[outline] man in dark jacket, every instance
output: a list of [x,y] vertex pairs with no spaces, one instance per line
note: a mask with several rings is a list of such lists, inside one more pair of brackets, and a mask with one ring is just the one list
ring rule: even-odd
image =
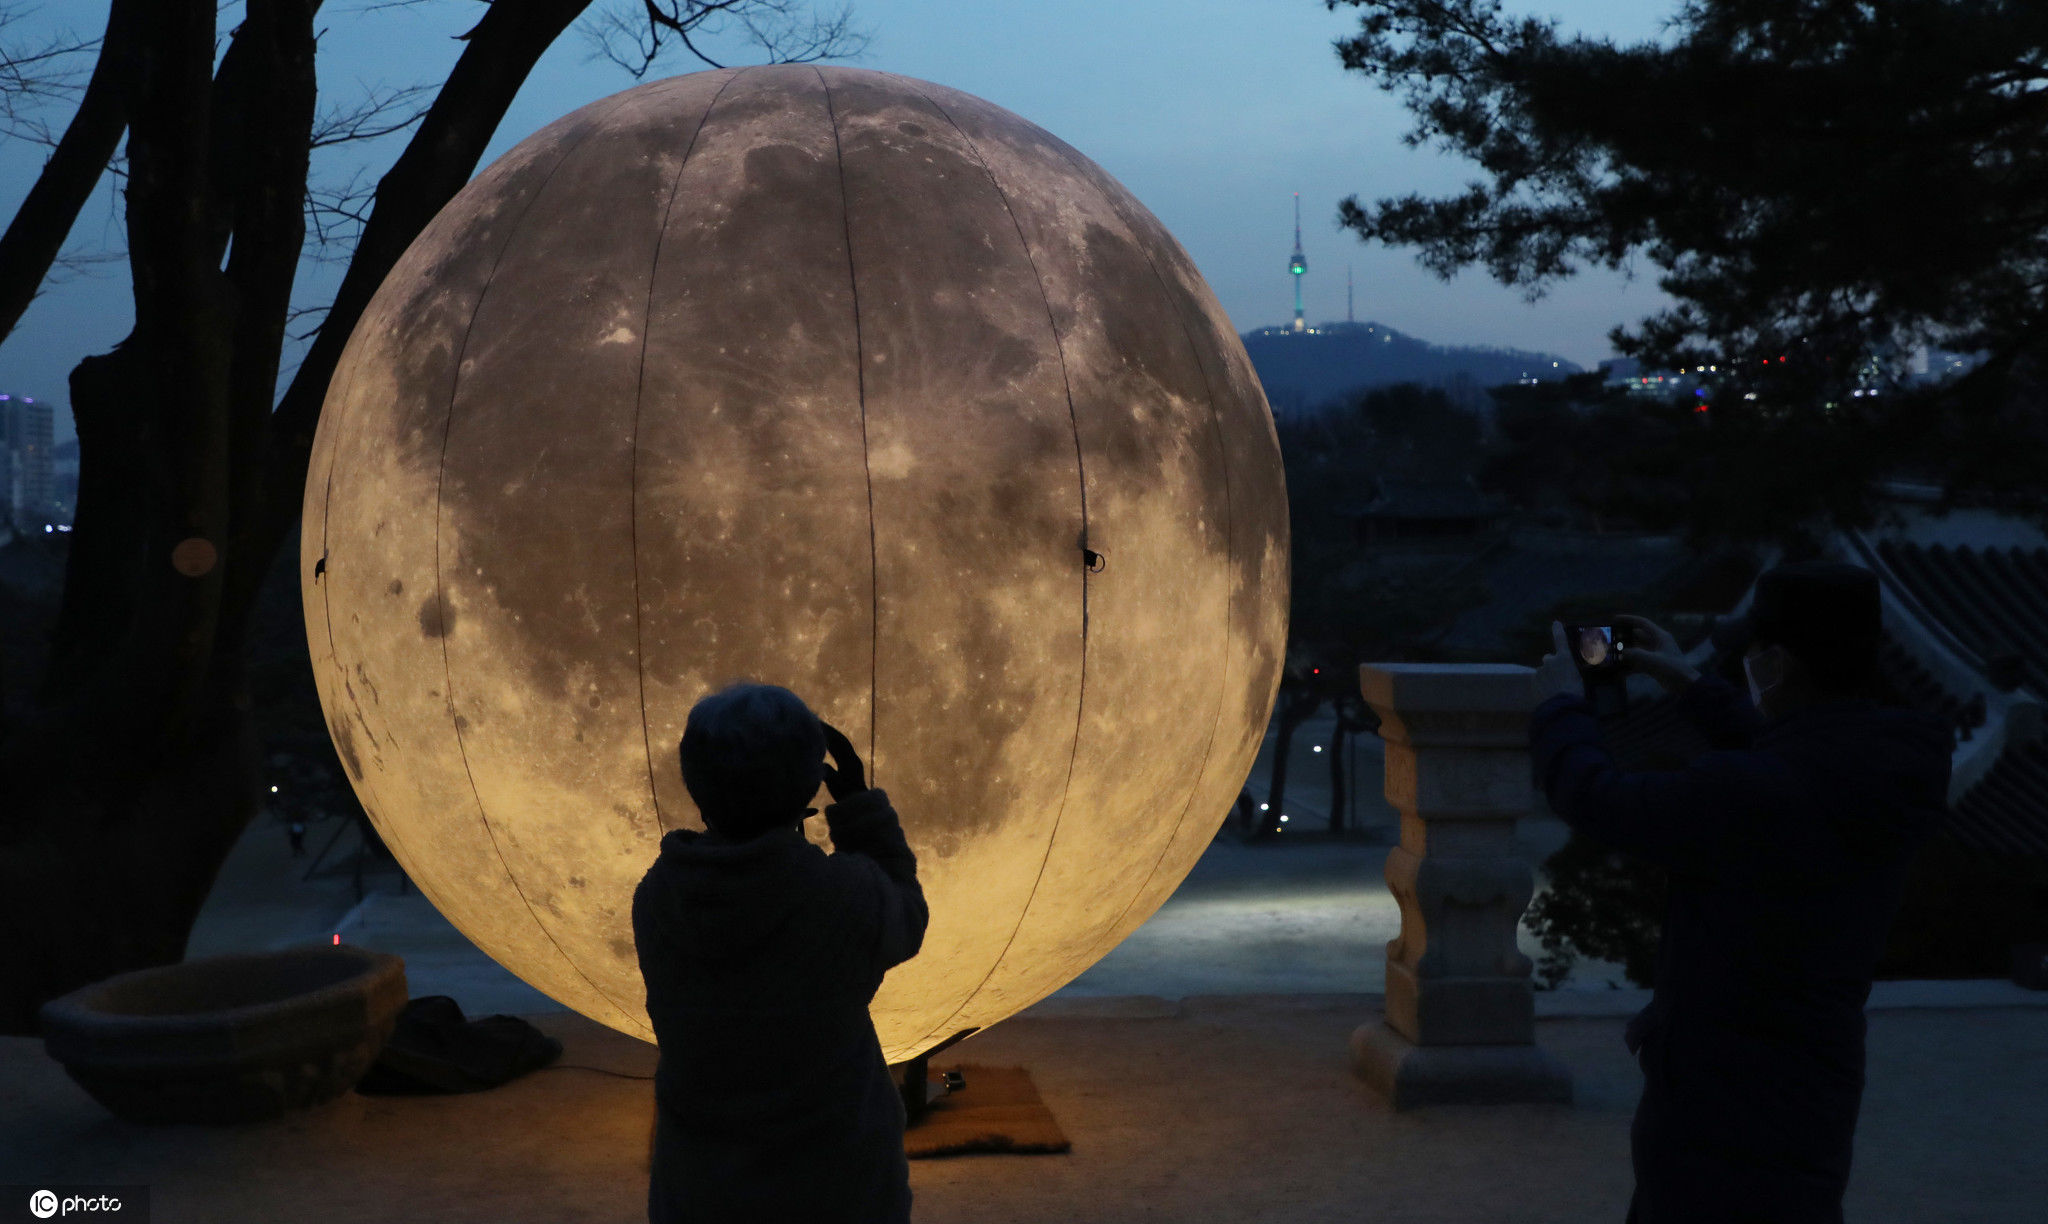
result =
[[[904,1112],[867,1009],[887,970],[918,953],[928,917],[912,854],[885,793],[866,787],[854,747],[785,688],[741,684],[705,699],[692,709],[679,748],[681,773],[708,831],[671,830],[634,896],[633,926],[660,1058],[656,1076],[657,1128],[648,1206],[651,1224],[782,1224],[790,1221],[895,1224],[909,1219],[911,1198],[903,1140]],[[801,830],[822,777],[835,802],[825,812],[835,853],[811,845]]]
[[1557,651],[1538,670],[1539,703],[1531,722],[1532,764],[1553,809],[1574,828],[1665,866],[1670,881],[1652,1001],[1628,1026],[1626,1039],[1646,1078],[1631,1134],[1637,1187],[1628,1218],[1632,1222],[1840,1221],[1864,1079],[1865,1003],[1915,850],[1945,816],[1952,742],[1947,727],[1935,716],[1880,706],[1863,694],[1873,680],[1882,620],[1875,577],[1859,567],[1813,562],[1778,567],[1759,578],[1744,656],[1751,696],[1686,664],[1671,636],[1641,618],[1628,618],[1646,644],[1628,652],[1631,666],[1681,693],[1679,706],[1705,734],[1712,748],[1681,771],[1623,773],[1605,749],[1558,625],[1552,627]]

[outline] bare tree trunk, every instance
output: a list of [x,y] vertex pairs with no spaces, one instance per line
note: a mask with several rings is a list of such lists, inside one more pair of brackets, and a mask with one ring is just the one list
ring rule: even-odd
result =
[[212,79],[214,0],[160,0],[148,6],[121,101],[131,123],[129,213],[137,327],[115,351],[83,361],[71,378],[81,446],[81,490],[58,625],[34,718],[0,735],[0,1031],[32,1032],[41,1001],[117,971],[177,961],[219,866],[260,803],[258,746],[250,721],[243,649],[262,580],[297,520],[314,427],[328,381],[355,322],[396,259],[469,176],[531,67],[589,0],[501,0],[489,8],[413,140],[380,184],[374,213],[319,337],[272,416],[272,401],[292,281],[303,239],[302,203],[314,105],[312,16],[319,0],[255,0]]
[[[299,518],[314,432],[326,390],[345,344],[378,286],[421,230],[469,179],[502,118],[539,57],[588,6],[591,0],[497,0],[465,37],[468,44],[407,147],[378,184],[372,211],[342,283],[316,337],[271,418],[260,511],[251,517],[237,547],[252,558],[272,557]],[[240,632],[263,576],[259,567],[234,574],[227,604],[231,627]]]
[[72,119],[0,241],[0,342],[5,340],[33,300],[82,209],[114,155],[127,122],[125,80],[134,70],[133,57],[141,24],[142,0],[111,0],[108,23],[94,71]]
[[[130,123],[129,235],[136,329],[113,353],[83,361],[71,379],[81,443],[81,517],[74,530],[62,608],[37,715],[0,742],[0,773],[9,783],[0,823],[0,1029],[31,1032],[42,1000],[116,971],[177,960],[226,852],[258,807],[257,763],[239,637],[221,632],[226,575],[268,562],[226,548],[235,520],[253,513],[261,488],[262,428],[268,419],[286,308],[304,230],[300,208],[314,102],[312,14],[317,0],[253,0],[229,54],[243,102],[228,145],[213,110],[214,0],[163,0],[149,8],[127,85]],[[218,262],[230,231],[236,237],[226,269]]]

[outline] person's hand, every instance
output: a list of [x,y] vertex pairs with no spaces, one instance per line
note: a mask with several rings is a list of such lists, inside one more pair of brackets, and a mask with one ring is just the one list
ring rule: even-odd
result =
[[839,802],[868,789],[864,776],[863,764],[850,740],[833,725],[821,719],[827,750],[834,763],[823,768],[824,782],[834,801]]
[[1573,655],[1567,645],[1565,632],[1560,622],[1552,621],[1553,653],[1544,655],[1535,672],[1534,683],[1539,704],[1560,693],[1567,693],[1584,698],[1584,685]]
[[1638,632],[1638,642],[1623,653],[1624,664],[1629,670],[1651,676],[1668,691],[1675,692],[1682,690],[1699,678],[1699,672],[1684,659],[1682,650],[1672,634],[1642,616],[1618,614],[1616,620],[1634,627]]

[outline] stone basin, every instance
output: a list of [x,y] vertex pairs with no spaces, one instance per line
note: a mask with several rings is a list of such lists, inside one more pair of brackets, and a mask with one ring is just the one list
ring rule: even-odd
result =
[[40,1013],[45,1050],[94,1098],[122,1119],[144,1123],[230,1123],[260,1121],[331,1100],[352,1088],[380,1053],[408,996],[402,958],[349,946],[311,946],[264,953],[223,955],[117,975],[46,1003]]

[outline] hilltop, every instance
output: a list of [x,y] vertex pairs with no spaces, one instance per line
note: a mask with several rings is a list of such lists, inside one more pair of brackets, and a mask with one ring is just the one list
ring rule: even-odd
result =
[[1244,342],[1275,413],[1292,414],[1318,409],[1360,391],[1404,382],[1443,387],[1458,401],[1475,400],[1485,388],[1528,379],[1557,379],[1583,371],[1579,366],[1556,355],[1485,346],[1457,347],[1432,344],[1375,322],[1324,324],[1300,334],[1284,328],[1263,328],[1244,335]]

